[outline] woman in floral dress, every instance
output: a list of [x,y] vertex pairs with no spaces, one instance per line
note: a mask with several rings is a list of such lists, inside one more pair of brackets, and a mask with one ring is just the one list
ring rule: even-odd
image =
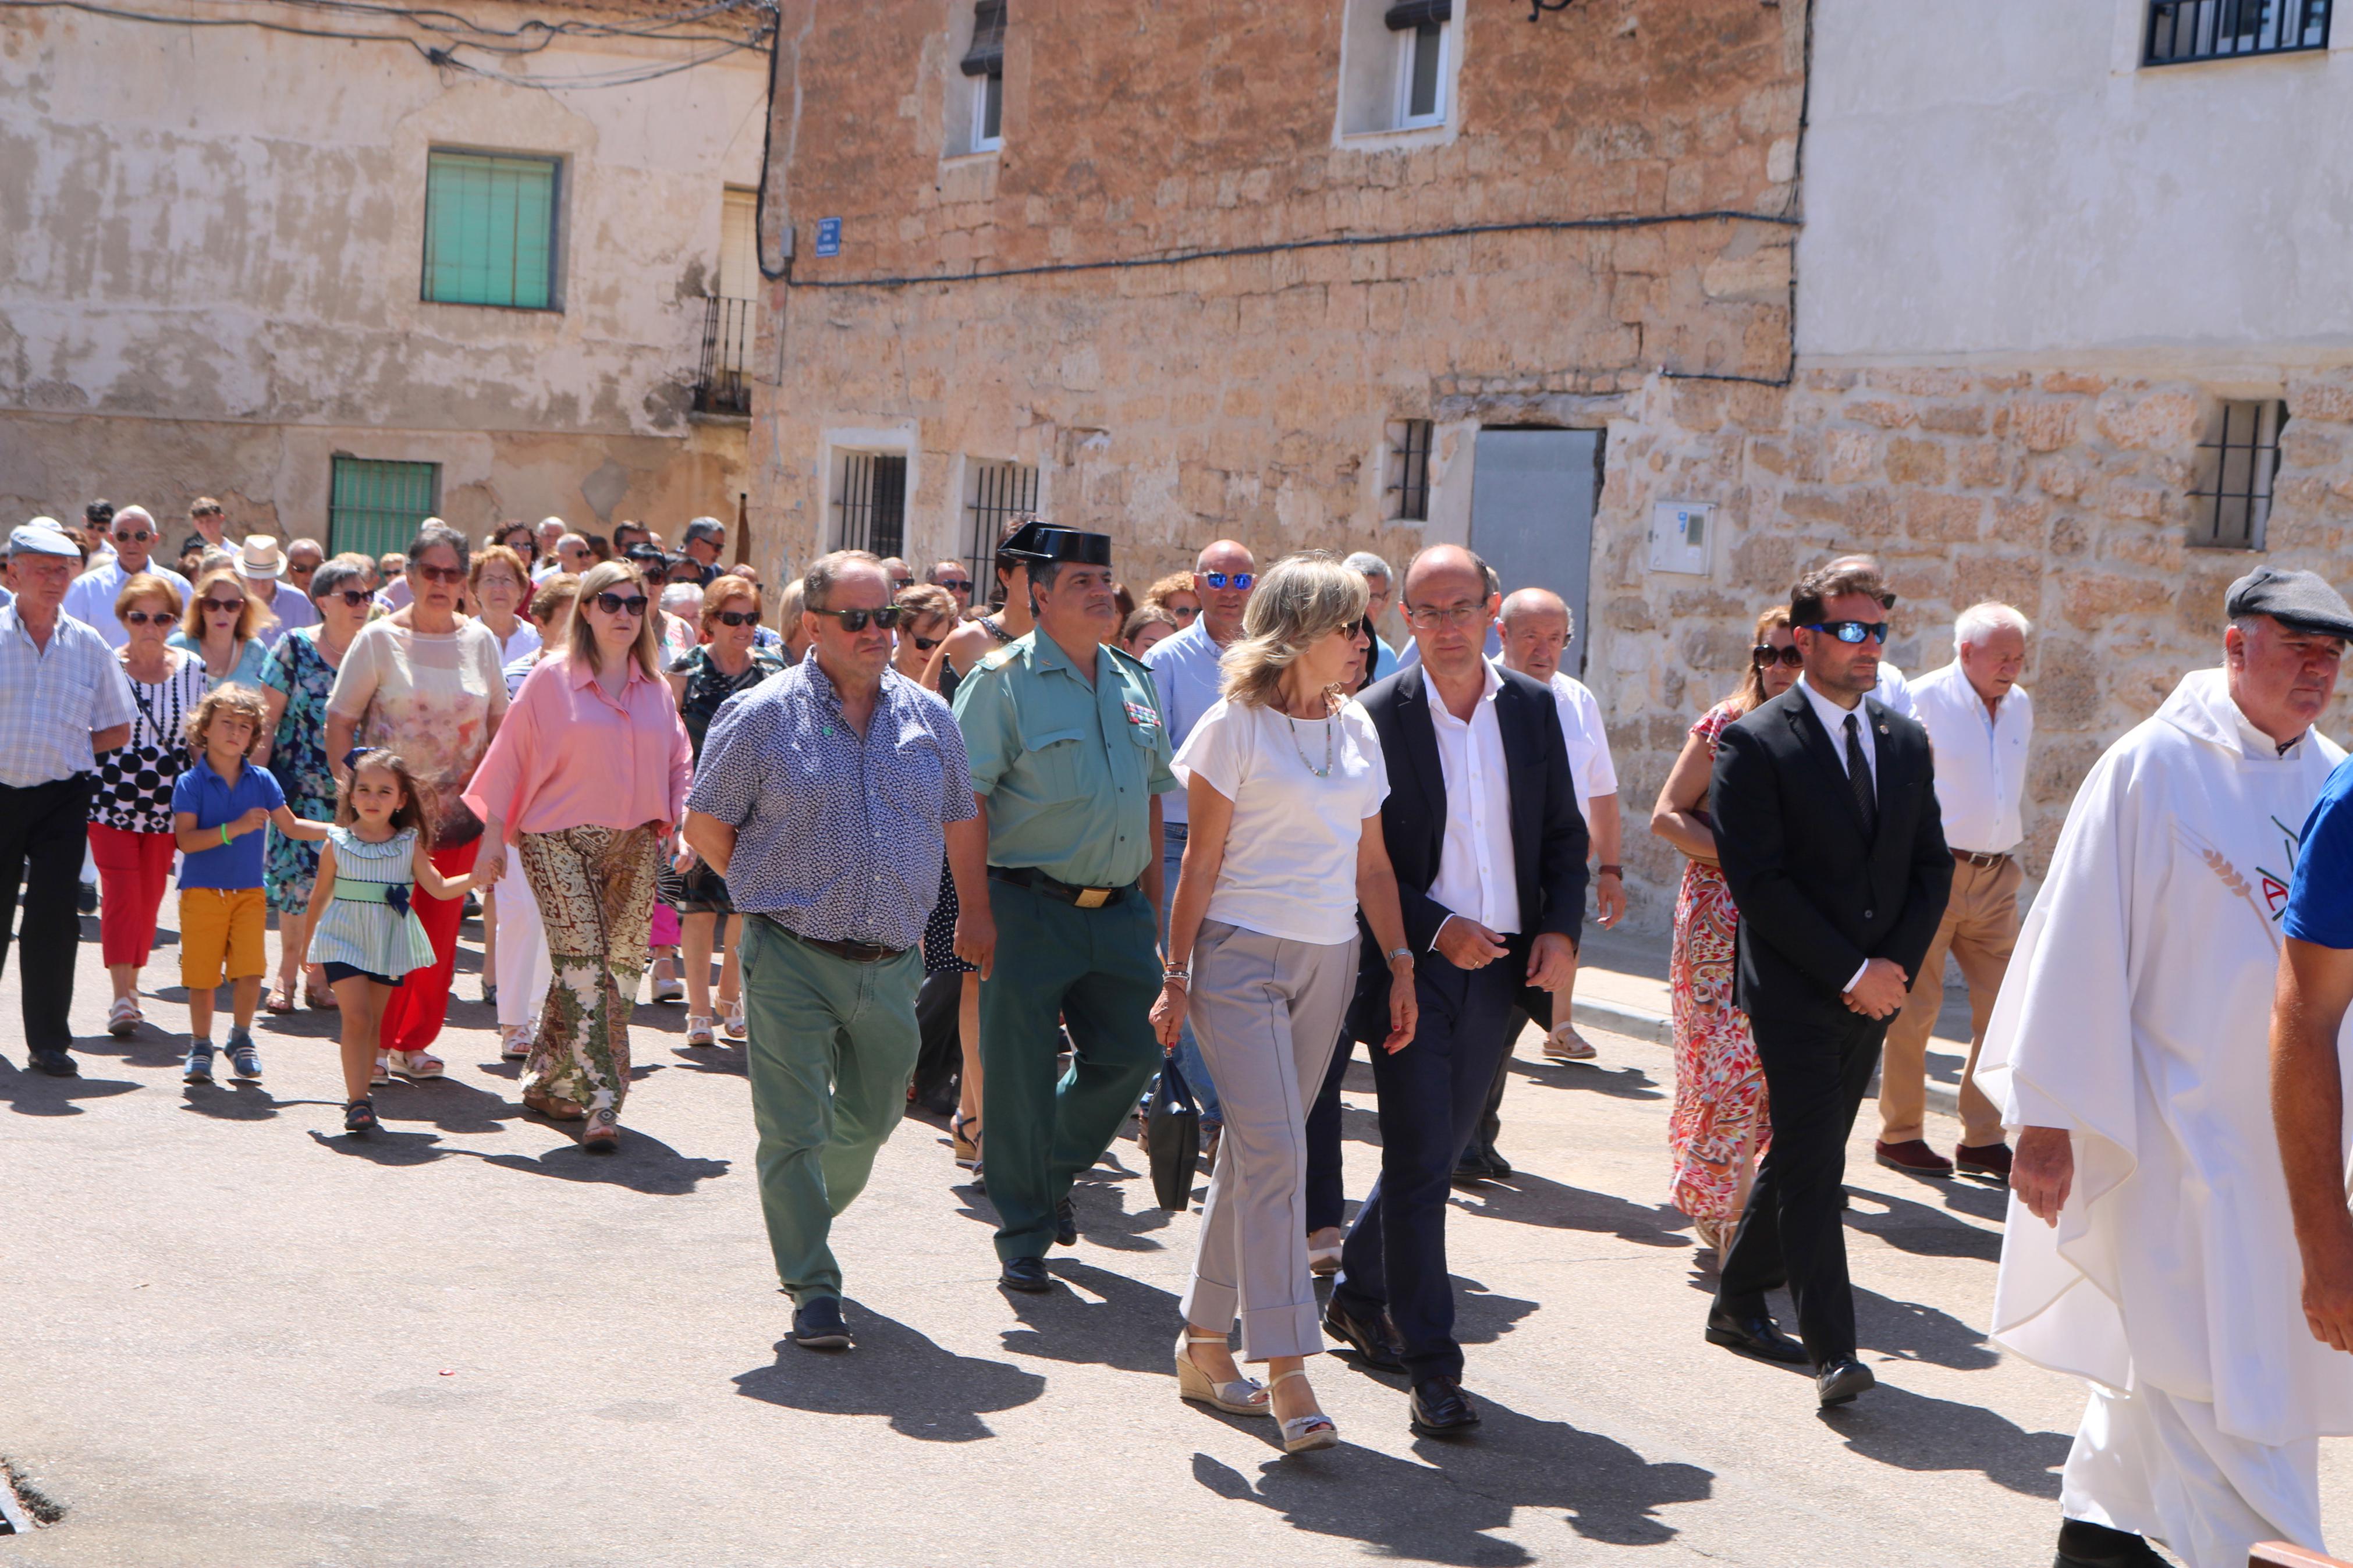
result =
[[1729,723],[1794,685],[1799,669],[1786,606],[1778,606],[1758,616],[1749,667],[1739,690],[1695,721],[1653,809],[1651,829],[1688,856],[1674,912],[1671,972],[1675,1084],[1668,1136],[1674,1162],[1670,1200],[1692,1219],[1699,1242],[1722,1256],[1744,1207],[1757,1160],[1769,1142],[1765,1082],[1746,1016],[1733,1002],[1737,912],[1715,858],[1715,841],[1706,799],[1718,738]]
[[[317,626],[290,629],[272,648],[260,675],[262,695],[269,723],[253,761],[271,771],[295,816],[311,821],[332,821],[337,794],[326,748],[326,708],[343,658],[372,613],[372,594],[357,563],[340,557],[315,569],[309,593],[322,617]],[[333,1009],[335,1002],[316,965],[306,964],[311,924],[309,911],[319,859],[319,844],[294,839],[269,832],[264,875],[268,909],[278,916],[282,945],[278,980],[264,1005],[273,1014],[294,1010],[298,972],[304,972],[303,998],[311,1008]]]

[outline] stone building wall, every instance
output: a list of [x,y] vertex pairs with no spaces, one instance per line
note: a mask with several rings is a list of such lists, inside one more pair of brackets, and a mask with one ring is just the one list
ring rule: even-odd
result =
[[[1644,816],[1694,717],[1738,684],[1756,613],[1785,596],[1797,574],[1848,551],[1877,553],[1900,595],[1888,657],[1914,675],[1949,663],[1954,614],[1983,599],[2010,602],[2035,623],[2023,684],[2034,697],[2037,730],[2028,781],[2026,870],[2042,875],[2075,788],[2103,749],[2154,710],[2187,669],[2219,661],[2225,587],[2259,562],[2317,570],[2343,586],[2353,531],[2353,364],[2336,371],[2272,367],[2289,408],[2265,549],[2260,552],[2189,547],[2199,442],[2213,438],[2213,382],[2076,368],[1803,367],[1790,389],[1654,379],[1610,430],[1608,472],[1595,551],[1593,683],[1607,706],[1627,809]],[[1655,500],[1715,501],[1720,532],[1707,578],[1649,571],[1647,531]],[[1626,857],[1651,919],[1669,904],[1681,861],[1663,842],[1635,832]],[[2353,708],[2342,689],[2322,728],[2344,742]]]
[[[1377,548],[1396,556],[1467,528],[1470,429],[1481,422],[1599,426],[1656,365],[1771,375],[1788,363],[1789,226],[1718,218],[1587,231],[1520,231],[1299,249],[1334,239],[1561,219],[1655,218],[1719,210],[1782,215],[1791,199],[1803,56],[1802,8],[1737,0],[1609,0],[1529,23],[1524,6],[1458,0],[1457,120],[1437,132],[1337,136],[1335,110],[1348,0],[1236,0],[1220,5],[1104,8],[1069,0],[1021,0],[1006,39],[1004,148],[995,154],[949,155],[968,0],[860,9],[798,2],[786,5],[776,140],[795,236],[794,285],[770,290],[775,381],[755,397],[754,535],[772,568],[835,543],[832,463],[846,445],[909,458],[908,554],[964,553],[966,465],[991,458],[1037,464],[1045,508],[1060,521],[1114,534],[1124,578],[1140,584],[1228,534],[1271,556],[1302,545]],[[1391,523],[1380,459],[1389,421],[1438,420],[1437,497],[1427,525]],[[1242,246],[1265,253],[961,282],[954,274],[1144,258]],[[811,238],[820,218],[840,219],[840,256],[816,258]],[[893,287],[823,287],[883,277],[942,279]]]

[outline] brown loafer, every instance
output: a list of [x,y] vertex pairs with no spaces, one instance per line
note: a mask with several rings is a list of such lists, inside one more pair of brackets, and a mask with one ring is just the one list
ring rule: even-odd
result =
[[527,1108],[554,1121],[584,1120],[586,1113],[582,1106],[565,1099],[531,1090],[525,1090],[521,1098]]
[[1952,1175],[1953,1163],[1938,1154],[1923,1140],[1914,1139],[1892,1144],[1884,1142],[1874,1142],[1874,1157],[1878,1165],[1916,1175],[1934,1177],[1947,1177]]
[[1990,1177],[2006,1184],[2011,1172],[2012,1152],[2006,1142],[1998,1142],[1985,1145],[1957,1145],[1956,1152],[1956,1167],[1961,1173]]

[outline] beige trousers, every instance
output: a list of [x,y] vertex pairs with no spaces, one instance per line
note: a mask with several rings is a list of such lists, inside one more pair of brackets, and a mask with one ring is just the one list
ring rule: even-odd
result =
[[1893,1143],[1923,1138],[1926,1047],[1943,1001],[1945,957],[1948,950],[1960,967],[1969,993],[1972,1033],[1958,1096],[1965,1145],[1980,1146],[2003,1141],[2000,1110],[1975,1086],[1974,1076],[1986,1029],[2020,927],[2017,897],[2022,876],[2021,863],[2014,854],[1996,866],[1983,867],[1956,859],[1949,901],[1905,1006],[1885,1037],[1879,1102],[1883,1142]]

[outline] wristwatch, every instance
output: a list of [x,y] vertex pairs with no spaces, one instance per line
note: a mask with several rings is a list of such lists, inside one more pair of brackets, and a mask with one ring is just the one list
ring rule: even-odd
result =
[[1397,949],[1388,951],[1386,955],[1387,962],[1393,965],[1401,959],[1409,963],[1413,962],[1413,955],[1409,947],[1402,946]]
[[1598,868],[1598,875],[1615,876],[1622,881],[1624,878],[1623,866],[1617,864],[1602,864]]

